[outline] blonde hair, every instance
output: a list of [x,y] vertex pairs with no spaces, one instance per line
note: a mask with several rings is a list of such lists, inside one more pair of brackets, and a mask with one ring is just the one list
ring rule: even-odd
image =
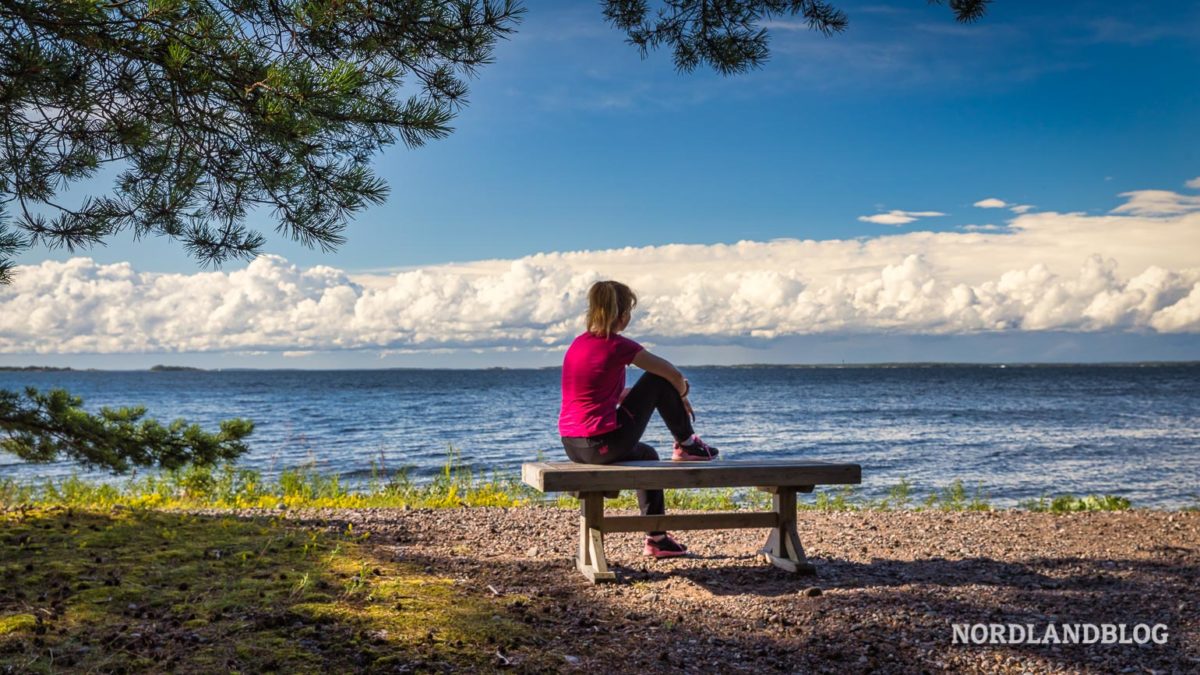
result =
[[611,335],[619,321],[637,305],[637,295],[626,285],[616,281],[607,280],[594,283],[588,293],[589,304],[586,317],[587,329],[590,333],[606,338]]

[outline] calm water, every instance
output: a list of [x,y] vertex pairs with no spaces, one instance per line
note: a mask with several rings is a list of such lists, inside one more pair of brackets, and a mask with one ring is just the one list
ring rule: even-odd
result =
[[[920,494],[958,478],[971,487],[981,482],[995,504],[1051,493],[1113,493],[1129,497],[1136,505],[1168,507],[1192,504],[1200,489],[1200,364],[1183,365],[1083,366],[783,367],[689,368],[699,432],[730,458],[807,458],[861,463],[866,495],[879,496],[904,476]],[[391,469],[409,465],[411,476],[429,475],[441,467],[452,444],[476,470],[516,473],[522,460],[563,457],[556,430],[559,391],[557,370],[390,370],[376,371],[103,372],[0,372],[0,388],[63,387],[84,398],[86,408],[142,404],[159,420],[182,417],[210,426],[224,417],[243,416],[257,423],[244,464],[270,473],[307,462],[353,480],[369,476],[373,460]],[[69,464],[25,466],[0,453],[0,474],[24,481],[68,475],[77,469]],[[670,452],[666,430],[656,418],[645,441]]]

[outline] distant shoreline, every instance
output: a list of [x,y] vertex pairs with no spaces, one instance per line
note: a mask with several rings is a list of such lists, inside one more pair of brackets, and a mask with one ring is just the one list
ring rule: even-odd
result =
[[[728,365],[682,364],[679,368],[724,370],[773,368],[782,369],[861,369],[938,368],[1070,368],[1117,367],[1189,367],[1200,366],[1200,360],[1180,361],[1042,362],[904,362],[792,364],[758,363]],[[376,372],[399,371],[451,371],[474,372],[501,371],[535,371],[558,370],[560,366],[455,368],[445,367],[333,368],[255,368],[251,367],[207,368],[186,366],[158,365],[147,368],[115,369],[42,366],[0,366],[0,372]]]

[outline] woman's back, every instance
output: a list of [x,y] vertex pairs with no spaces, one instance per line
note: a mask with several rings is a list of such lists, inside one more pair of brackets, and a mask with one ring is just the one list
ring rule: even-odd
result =
[[592,436],[608,432],[617,427],[616,409],[625,383],[625,369],[643,348],[636,342],[615,333],[604,338],[585,331],[574,340],[564,356],[562,375],[562,404],[559,423],[560,435],[578,437]]

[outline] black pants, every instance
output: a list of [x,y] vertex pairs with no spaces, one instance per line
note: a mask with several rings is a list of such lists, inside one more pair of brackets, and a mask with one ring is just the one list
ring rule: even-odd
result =
[[[639,379],[618,408],[618,428],[605,434],[589,437],[561,437],[565,451],[571,461],[588,464],[609,464],[618,462],[660,459],[654,448],[639,441],[656,409],[676,440],[681,441],[689,439],[695,433],[679,393],[668,380],[646,372]],[[637,490],[637,497],[642,515],[658,515],[666,512],[663,490]]]

